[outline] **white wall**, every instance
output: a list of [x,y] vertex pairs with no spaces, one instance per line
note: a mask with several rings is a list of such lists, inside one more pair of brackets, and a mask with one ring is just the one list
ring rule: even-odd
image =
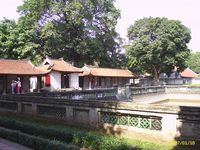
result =
[[73,73],[69,74],[69,87],[72,88],[78,89],[79,87],[79,78],[78,73]]
[[60,90],[61,88],[61,73],[53,71],[50,73],[50,78],[51,90]]
[[37,90],[37,77],[33,76],[34,77],[30,77],[30,91],[33,92],[36,88]]
[[192,84],[200,84],[200,78],[193,78],[192,80]]

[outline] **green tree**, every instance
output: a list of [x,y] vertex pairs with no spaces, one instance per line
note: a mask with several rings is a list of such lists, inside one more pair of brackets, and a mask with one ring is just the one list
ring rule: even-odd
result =
[[[37,54],[43,57],[47,55],[54,58],[64,57],[66,60],[75,62],[75,64],[81,65],[84,63],[92,63],[97,62],[101,66],[112,66],[119,63],[121,55],[118,51],[120,50],[118,41],[120,41],[119,35],[116,33],[115,28],[118,19],[120,15],[119,10],[114,7],[113,0],[24,0],[24,4],[18,8],[19,13],[21,14],[21,18],[19,20],[20,24],[25,27],[29,30],[34,30],[36,35],[35,44],[40,44],[40,50],[37,50]],[[104,63],[107,62],[114,62],[115,63]]]
[[197,53],[191,53],[191,54],[187,61],[187,66],[195,72],[198,73],[200,73],[200,52],[195,52]]
[[36,44],[32,41],[34,37],[31,31],[32,30],[26,30],[19,24],[17,24],[14,20],[10,20],[5,18],[1,21],[0,22],[0,58],[13,59],[17,59],[32,58],[35,54],[35,50],[39,45]]
[[144,18],[137,21],[132,25],[128,29],[128,36],[130,43],[126,48],[126,56],[128,60],[128,66],[131,68],[135,68],[138,70],[142,70],[146,72],[151,74],[156,81],[157,81],[160,73],[164,72],[169,74],[176,65],[180,71],[186,67],[186,60],[190,53],[190,51],[187,46],[191,38],[189,29],[183,25],[182,25],[180,21],[172,20],[165,18],[154,18],[150,17],[148,18]]
[[13,50],[15,46],[16,37],[13,33],[14,28],[15,30],[16,25],[15,21],[4,18],[4,20],[0,21],[0,58],[15,58],[17,56],[16,52],[13,51]]

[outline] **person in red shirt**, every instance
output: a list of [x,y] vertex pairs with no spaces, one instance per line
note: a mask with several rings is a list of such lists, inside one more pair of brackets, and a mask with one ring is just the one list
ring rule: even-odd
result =
[[17,93],[20,94],[21,88],[21,83],[20,78],[18,78],[17,85]]

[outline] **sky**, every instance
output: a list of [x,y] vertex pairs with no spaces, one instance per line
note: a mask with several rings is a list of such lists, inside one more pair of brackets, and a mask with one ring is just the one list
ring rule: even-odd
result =
[[121,37],[126,38],[127,32],[128,27],[133,24],[135,20],[141,19],[145,17],[166,17],[170,19],[177,20],[181,21],[183,25],[184,25],[190,29],[192,38],[188,46],[192,51],[197,52],[195,51],[200,51],[200,19],[199,15],[200,7],[200,0],[116,0],[115,4],[117,8],[121,10],[121,19],[118,21],[117,28],[118,33],[120,33]]
[[[199,36],[200,38],[200,21],[199,12],[198,14],[200,7],[200,0],[116,0],[115,5],[117,8],[121,10],[121,19],[118,20],[118,23],[116,28],[117,32],[121,35],[121,37],[127,40],[127,30],[130,25],[134,24],[134,21],[146,17],[166,17],[170,19],[178,20],[182,22],[182,24],[189,28],[191,32],[192,39],[188,45],[188,47],[193,50],[191,51],[197,52],[195,51],[200,51]],[[4,17],[17,20],[18,19],[19,15],[16,11],[18,6],[22,4],[22,0],[0,0],[1,1],[0,8],[0,19],[1,21]]]

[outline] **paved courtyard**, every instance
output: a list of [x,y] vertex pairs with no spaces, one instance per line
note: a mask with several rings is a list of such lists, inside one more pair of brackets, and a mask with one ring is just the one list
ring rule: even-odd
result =
[[21,145],[7,140],[0,138],[0,150],[33,150],[31,149]]

